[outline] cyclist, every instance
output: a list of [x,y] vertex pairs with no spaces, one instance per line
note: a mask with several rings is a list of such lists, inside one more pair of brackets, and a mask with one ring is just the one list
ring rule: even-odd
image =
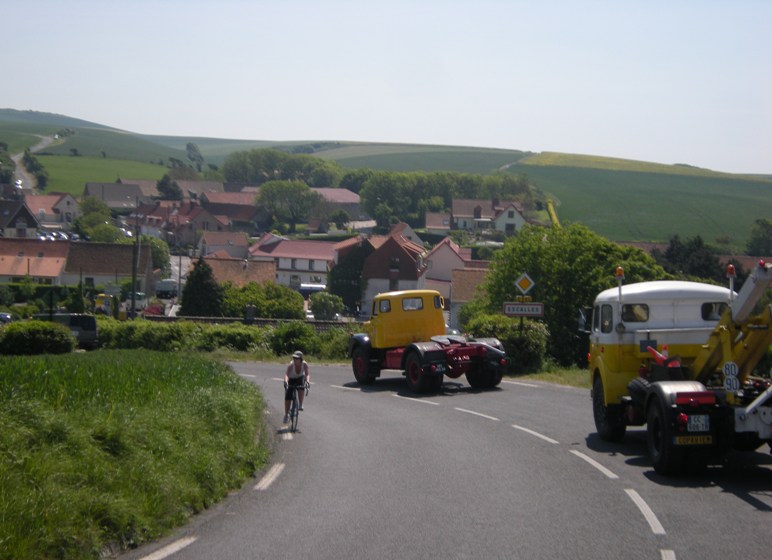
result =
[[[292,356],[292,361],[288,366],[285,372],[284,380],[285,392],[285,414],[282,422],[287,423],[289,420],[289,412],[292,395],[292,391],[291,386],[302,388],[310,383],[310,373],[308,363],[303,359],[303,355],[301,351],[295,351]],[[305,394],[304,390],[298,390],[299,405],[299,409],[303,411],[303,402]]]

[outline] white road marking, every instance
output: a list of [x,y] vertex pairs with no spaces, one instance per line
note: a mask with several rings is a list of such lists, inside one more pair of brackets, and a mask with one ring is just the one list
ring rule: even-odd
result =
[[639,494],[634,489],[625,489],[625,491],[639,509],[650,526],[653,533],[658,535],[662,535],[666,534],[664,528],[661,524],[652,510]]
[[674,550],[663,549],[659,552],[661,552],[661,559],[664,560],[676,560],[676,556]]
[[428,404],[432,405],[439,406],[439,403],[411,397],[407,397],[400,395],[396,395],[396,394],[392,396],[399,398],[407,400],[424,404]]
[[539,387],[539,385],[521,382],[502,380],[501,383],[503,383],[522,386],[526,387],[537,388]]
[[286,441],[290,441],[293,440],[293,435],[291,431],[287,430],[287,431],[281,433],[282,440]]
[[331,385],[332,388],[347,390],[352,391],[357,391],[357,392],[361,391],[361,387],[349,387],[337,385]]
[[283,471],[285,467],[285,463],[278,463],[273,465],[269,470],[258,483],[254,486],[254,490],[262,491],[267,490]]
[[571,450],[570,452],[575,455],[579,457],[594,467],[606,476],[611,479],[618,479],[619,477],[611,471],[587,455],[583,453],[576,450]]
[[455,410],[466,413],[470,414],[484,418],[495,421],[500,421],[498,418],[494,417],[484,414],[469,410],[461,408],[455,407]]
[[240,373],[239,376],[249,378],[256,378],[257,376],[252,374],[248,374]]
[[518,425],[512,425],[513,428],[520,430],[535,436],[543,440],[553,444],[559,444],[559,442],[553,439],[534,431]]
[[141,560],[161,560],[181,550],[196,541],[198,537],[188,537],[176,541],[164,547],[149,555],[142,558]]

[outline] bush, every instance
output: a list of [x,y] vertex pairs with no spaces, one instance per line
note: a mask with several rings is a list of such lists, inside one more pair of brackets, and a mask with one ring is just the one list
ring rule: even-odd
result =
[[521,328],[519,320],[500,315],[479,315],[467,323],[467,331],[479,338],[486,337],[496,337],[501,341],[510,360],[513,373],[528,373],[540,370],[545,360],[549,332],[545,324],[533,321],[524,321]]
[[318,344],[317,357],[329,360],[341,360],[346,361],[348,357],[347,352],[350,333],[342,328],[333,328],[318,335]]
[[282,324],[275,328],[271,336],[271,347],[275,354],[279,356],[290,354],[295,350],[299,350],[309,354],[316,354],[318,349],[318,341],[315,329],[311,326],[301,321],[291,321]]
[[0,331],[0,354],[9,355],[62,354],[72,352],[78,343],[67,327],[58,323],[42,321],[18,321],[6,325]]
[[270,345],[268,329],[240,324],[231,324],[229,325],[213,325],[200,331],[196,345],[196,349],[210,352],[219,349],[224,349],[236,351],[253,352],[257,350],[268,349]]

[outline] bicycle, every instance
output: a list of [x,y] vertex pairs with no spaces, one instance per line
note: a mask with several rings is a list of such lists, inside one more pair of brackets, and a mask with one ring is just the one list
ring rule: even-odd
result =
[[306,397],[309,392],[309,384],[305,383],[303,386],[291,385],[288,388],[292,390],[292,397],[290,407],[290,431],[294,433],[297,429],[300,409],[299,403],[298,390],[302,388],[305,392]]

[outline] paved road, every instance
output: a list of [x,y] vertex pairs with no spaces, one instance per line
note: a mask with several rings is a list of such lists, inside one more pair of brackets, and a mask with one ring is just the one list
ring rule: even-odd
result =
[[169,538],[125,555],[127,559],[241,559],[302,557],[318,559],[503,558],[689,560],[766,557],[772,547],[772,461],[767,454],[753,453],[729,467],[709,469],[703,476],[672,480],[656,475],[645,457],[644,431],[634,429],[622,444],[605,444],[594,435],[588,391],[550,385],[507,381],[496,391],[476,392],[463,383],[446,382],[441,395],[419,396],[408,393],[401,377],[386,377],[364,391],[354,381],[349,367],[312,366],[312,387],[298,432],[291,437],[280,426],[282,366],[274,364],[236,363],[235,371],[263,388],[275,437],[273,464],[225,502],[197,518]]

